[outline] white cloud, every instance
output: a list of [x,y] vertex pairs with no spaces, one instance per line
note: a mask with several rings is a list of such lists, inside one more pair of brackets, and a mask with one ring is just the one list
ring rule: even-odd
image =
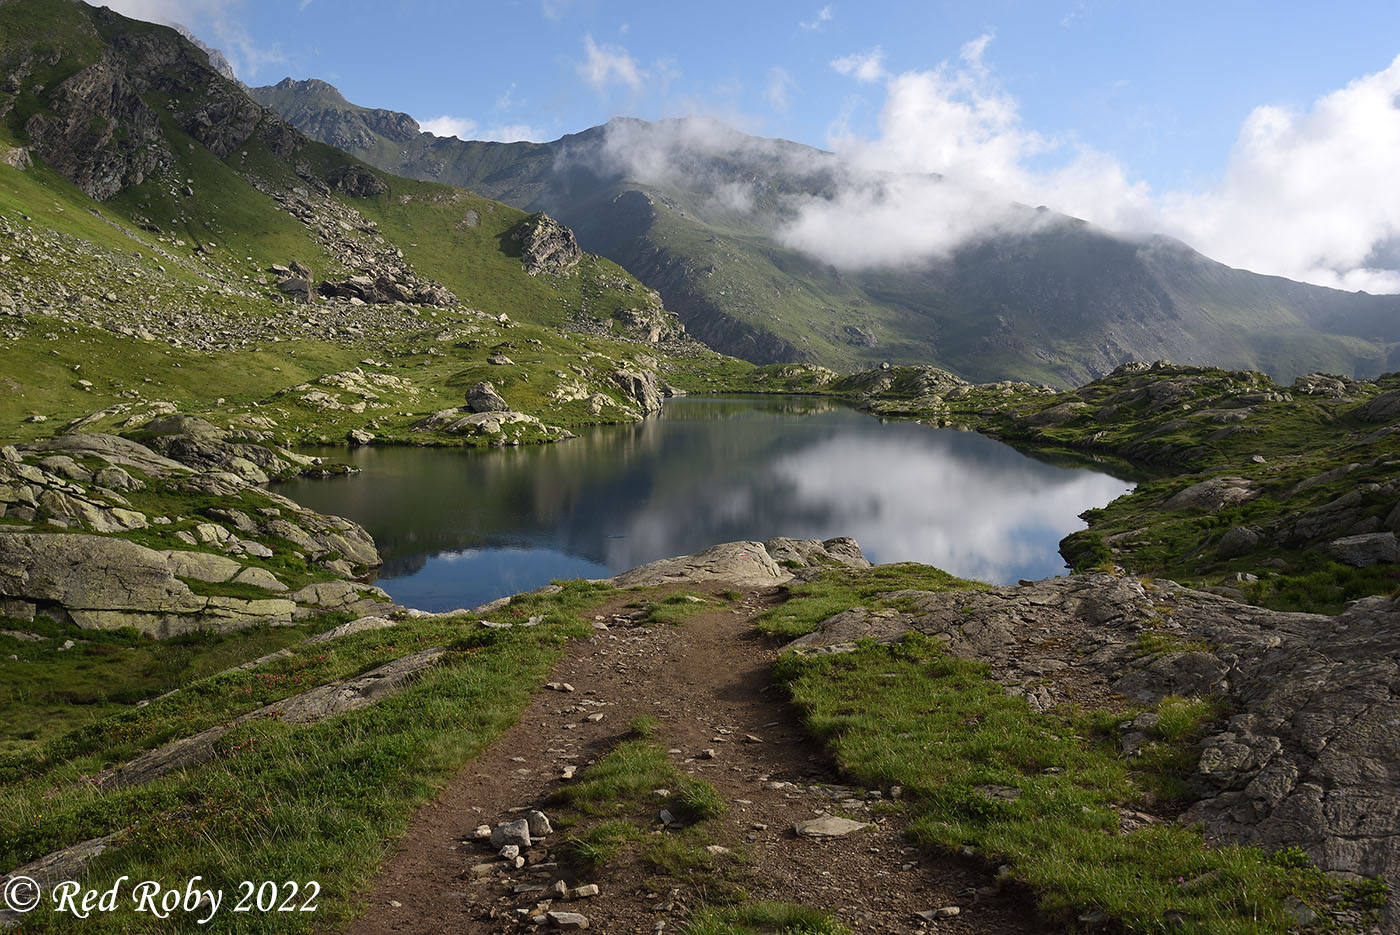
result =
[[647,74],[632,56],[621,46],[597,44],[590,34],[584,36],[585,61],[578,64],[577,71],[581,78],[597,91],[604,93],[610,84],[621,83],[635,92],[641,91]]
[[879,46],[864,53],[856,53],[830,61],[830,66],[841,75],[853,77],[865,83],[874,83],[889,76],[883,66],[884,52]]
[[834,13],[833,5],[829,4],[818,11],[814,19],[810,21],[799,22],[800,29],[810,31],[814,31],[822,29],[825,25],[833,19]]
[[852,168],[851,178],[834,198],[802,202],[784,235],[787,242],[842,267],[905,263],[942,255],[971,239],[1032,217],[1010,209],[1010,203],[1042,204],[1117,231],[1169,233],[1226,264],[1338,288],[1400,292],[1400,185],[1395,184],[1395,153],[1400,151],[1400,57],[1383,71],[1360,78],[1298,112],[1260,106],[1245,120],[1223,176],[1213,185],[1195,191],[1157,192],[1133,177],[1115,157],[1078,143],[1072,134],[1047,136],[1024,125],[1017,101],[1001,87],[985,58],[992,37],[987,34],[964,45],[959,60],[930,70],[888,74],[879,48],[832,61],[831,68],[860,82],[884,82],[885,95],[875,135],[859,136],[839,122],[828,141]]
[[1391,251],[1400,234],[1400,191],[1395,168],[1400,145],[1400,61],[1398,57],[1385,70],[1363,77],[1317,100],[1305,111],[1289,111],[1275,107],[1259,107],[1245,119],[1222,180],[1206,191],[1169,194],[1162,199],[1164,220],[1204,253],[1235,265],[1347,289],[1400,292],[1400,270],[1377,268],[1372,255]]
[[438,117],[419,120],[420,128],[424,131],[440,137],[456,137],[462,140],[469,140],[476,139],[477,122],[469,118],[447,115],[443,115]]
[[491,125],[481,132],[479,139],[504,142],[530,141],[535,142],[543,141],[547,138],[545,130],[535,126],[521,123]]
[[796,87],[796,83],[790,74],[782,67],[774,66],[769,72],[767,85],[764,94],[765,99],[774,110],[783,111],[788,109],[791,103],[791,93]]
[[418,120],[421,130],[442,137],[455,137],[464,141],[481,140],[505,142],[530,141],[541,141],[546,138],[545,131],[529,124],[519,123],[491,124],[484,127],[471,118],[448,115]]

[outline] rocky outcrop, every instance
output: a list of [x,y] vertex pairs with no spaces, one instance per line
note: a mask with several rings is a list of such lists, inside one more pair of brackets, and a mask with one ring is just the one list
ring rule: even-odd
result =
[[[270,623],[289,623],[305,608],[384,612],[394,604],[380,589],[340,581],[316,585],[291,594],[278,578],[261,567],[245,565],[226,556],[185,550],[156,550],[116,537],[55,533],[0,533],[0,596],[29,606],[28,617],[41,614],[88,629],[133,627],[160,639],[204,629],[226,630]],[[205,596],[191,587],[194,582],[243,585],[268,592],[265,598]],[[317,589],[336,588],[334,599],[322,595]]]
[[721,580],[741,586],[771,586],[791,581],[795,576],[789,568],[834,565],[870,567],[854,541],[846,536],[827,540],[776,538],[767,542],[745,541],[720,544],[695,554],[649,562],[607,580],[618,587],[647,586]]
[[[271,469],[280,460],[277,452],[255,443],[226,441],[230,434],[198,418],[174,416],[158,420],[154,439],[183,438],[188,444],[166,446],[167,451],[204,469],[162,455],[130,439],[98,434],[67,435],[25,446],[0,448],[0,516],[9,521],[0,530],[0,603],[5,615],[29,620],[40,614],[95,630],[130,626],[162,638],[201,629],[230,629],[332,610],[372,613],[393,606],[381,590],[345,581],[322,582],[289,594],[286,581],[258,563],[292,547],[305,561],[344,578],[379,566],[378,554],[367,532],[350,521],[314,513],[277,494],[251,487],[248,475],[259,468],[243,455],[259,458]],[[133,507],[124,495],[153,486],[198,494],[202,512],[189,517],[149,514]],[[136,529],[169,545],[155,548],[119,537]],[[235,586],[235,597],[210,586]]]
[[381,272],[374,275],[355,275],[339,281],[323,281],[315,288],[322,297],[345,299],[365,304],[405,303],[443,307],[449,307],[457,304],[456,296],[437,284],[412,280],[408,277],[397,277],[387,272]]
[[254,430],[231,431],[222,429],[197,416],[173,414],[152,419],[140,427],[140,432],[152,449],[188,467],[203,471],[217,471],[235,474],[250,483],[261,484],[271,479],[295,476],[312,463],[312,459],[283,448],[265,444],[266,436]]
[[163,138],[159,118],[143,100],[116,61],[106,60],[90,65],[65,79],[48,93],[48,109],[34,113],[24,125],[31,148],[51,167],[95,199],[106,200],[130,185],[140,184],[152,173],[173,159]]
[[31,167],[32,161],[29,148],[25,147],[2,147],[0,151],[0,163],[22,171]]
[[328,180],[332,189],[352,197],[363,198],[383,193],[388,188],[380,177],[362,166],[349,165],[332,172]]
[[[993,676],[1037,710],[1071,699],[1120,697],[1123,713],[1172,695],[1220,698],[1233,715],[1208,733],[1191,782],[1197,799],[1181,820],[1203,824],[1209,841],[1253,844],[1268,850],[1298,844],[1324,869],[1352,877],[1382,876],[1395,889],[1400,879],[1400,717],[1400,605],[1394,597],[1358,600],[1338,617],[1270,611],[1158,580],[1147,586],[1135,579],[1096,574],[1053,579],[983,592],[897,592],[908,611],[852,609],[825,621],[819,630],[790,644],[801,651],[838,651],[865,637],[892,641],[913,630],[939,638],[953,655],[988,662]],[[1123,745],[1130,752],[1146,741],[1147,720],[1124,721]]]
[[1225,506],[1238,504],[1256,498],[1259,494],[1253,481],[1239,477],[1218,477],[1192,484],[1171,497],[1163,505],[1168,510],[1182,509],[1206,512],[1218,510]]
[[306,140],[283,121],[248,98],[238,84],[217,71],[208,54],[167,29],[128,29],[124,18],[108,10],[79,7],[61,14],[64,21],[53,28],[75,34],[99,50],[86,64],[49,88],[35,79],[53,65],[51,46],[21,40],[9,49],[5,86],[31,94],[39,103],[23,125],[31,147],[49,165],[94,198],[105,199],[164,170],[175,161],[159,117],[145,101],[152,92],[169,101],[169,116],[189,135],[219,158],[227,157],[256,136],[282,157]]
[[1377,396],[1359,406],[1352,412],[1353,416],[1366,422],[1375,423],[1388,423],[1400,420],[1400,390],[1395,390]]
[[658,383],[657,374],[652,370],[628,366],[620,366],[609,375],[610,380],[619,388],[627,399],[638,407],[644,415],[660,411],[662,407],[662,394]]
[[609,579],[609,583],[619,587],[647,586],[719,580],[732,582],[737,586],[776,585],[792,579],[792,574],[781,568],[768,553],[762,542],[744,541],[717,545],[696,554],[660,560],[645,564]]
[[1400,548],[1397,548],[1397,536],[1391,532],[1376,532],[1340,538],[1328,543],[1327,550],[1343,563],[1358,568],[1364,568],[1379,564],[1395,564],[1400,561]]
[[[0,902],[0,929],[18,926],[27,918],[27,914],[11,908],[11,904],[25,906],[51,892],[52,887],[64,881],[80,879],[92,861],[110,848],[118,835],[113,834],[84,841],[38,859],[0,876],[0,887],[10,898]],[[20,878],[28,879],[33,884],[25,884]]]
[[522,440],[541,441],[556,441],[574,436],[560,427],[545,424],[532,415],[507,408],[502,410],[488,410],[477,412],[467,412],[462,409],[441,410],[415,423],[410,430],[422,433],[438,433],[447,435],[490,438],[493,444],[519,444]]
[[583,255],[572,230],[545,214],[538,214],[521,223],[513,236],[520,245],[522,262],[528,274],[534,276],[544,273],[555,275],[569,275],[574,271]]
[[162,639],[200,629],[230,629],[270,622],[290,622],[297,606],[290,600],[270,593],[266,600],[200,596],[176,574],[191,569],[176,558],[119,538],[66,534],[0,533],[0,595],[33,604],[37,612],[90,629],[115,629],[130,626]]
[[869,568],[870,564],[861,551],[857,542],[851,537],[837,537],[825,540],[777,537],[765,541],[764,547],[774,561],[789,567],[812,567],[842,565],[854,568]]

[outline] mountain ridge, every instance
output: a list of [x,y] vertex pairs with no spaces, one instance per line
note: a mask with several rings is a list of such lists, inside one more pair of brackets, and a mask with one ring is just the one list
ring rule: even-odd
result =
[[[547,210],[575,228],[583,245],[615,260],[659,292],[691,332],[716,348],[761,363],[804,360],[847,369],[887,361],[945,366],[974,379],[1024,378],[1066,385],[1105,374],[1127,359],[1171,358],[1185,362],[1268,370],[1283,380],[1314,369],[1367,376],[1400,366],[1400,298],[1342,292],[1227,267],[1163,235],[1127,238],[1043,209],[1012,209],[1036,221],[1013,233],[975,237],[943,258],[912,265],[843,272],[783,243],[774,233],[794,199],[830,199],[845,183],[836,156],[795,143],[764,140],[694,122],[619,119],[546,143],[500,143],[418,135],[385,146],[383,138],[351,151],[388,171],[454,183],[529,210]],[[353,119],[360,109],[323,106],[312,123],[307,90],[291,79],[249,93],[314,135]],[[721,133],[726,145],[691,145],[706,133]],[[643,182],[630,170],[651,159],[652,180]]]

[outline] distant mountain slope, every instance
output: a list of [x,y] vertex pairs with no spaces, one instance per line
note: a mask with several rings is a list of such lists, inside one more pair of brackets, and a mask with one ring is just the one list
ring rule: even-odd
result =
[[[7,201],[64,229],[75,223],[52,199],[72,199],[67,183],[101,204],[78,210],[105,216],[136,243],[167,257],[165,278],[216,284],[215,294],[243,299],[290,296],[267,271],[298,260],[307,268],[307,286],[369,302],[413,301],[440,306],[461,302],[554,326],[585,312],[599,321],[665,316],[657,300],[609,261],[580,256],[575,276],[535,276],[521,262],[527,213],[466,191],[389,176],[328,145],[310,140],[210,64],[210,55],[170,30],[71,0],[9,0],[0,4],[0,155],[12,165],[35,164],[23,174],[8,177],[14,187]],[[376,132],[392,131],[391,120],[375,123]],[[41,190],[57,185],[60,192],[45,199]],[[373,281],[346,287],[353,276]]]
[[[0,0],[0,438],[31,438],[61,427],[129,428],[155,412],[201,412],[216,423],[275,428],[283,438],[325,441],[352,431],[384,439],[478,445],[564,438],[564,426],[627,421],[655,409],[667,388],[724,386],[751,366],[718,356],[689,337],[655,294],[610,260],[582,252],[566,226],[455,187],[393,176],[303,134],[257,103],[176,31],[69,0]],[[507,423],[445,418],[463,406],[466,391],[490,381],[493,393],[477,388],[475,405],[512,413]]]
[[354,107],[324,82],[288,80],[250,93],[312,136],[333,141],[387,171],[459,185],[529,210],[547,210],[575,229],[583,245],[617,261],[660,294],[693,334],[720,350],[759,362],[813,361],[843,368],[880,361],[936,363],[977,379],[1019,377],[1070,385],[1106,373],[1126,359],[1162,359],[1266,370],[1283,379],[1312,370],[1364,375],[1400,367],[1400,298],[1341,292],[1226,267],[1167,237],[1121,237],[1071,218],[1027,209],[1024,228],[972,240],[944,259],[909,266],[844,273],[782,244],[775,234],[789,217],[793,197],[832,198],[844,171],[833,155],[785,141],[763,140],[687,121],[652,123],[622,119],[547,143],[468,142],[421,133],[407,115]]

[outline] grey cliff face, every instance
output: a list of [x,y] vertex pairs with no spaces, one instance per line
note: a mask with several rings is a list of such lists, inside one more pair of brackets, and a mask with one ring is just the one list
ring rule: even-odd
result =
[[[208,53],[169,31],[110,29],[111,40],[99,59],[47,89],[34,78],[39,67],[51,63],[37,50],[2,64],[0,114],[10,109],[21,92],[31,91],[45,103],[24,125],[31,151],[92,197],[103,201],[170,165],[174,160],[157,114],[142,97],[153,91],[171,99],[166,108],[179,127],[221,159],[256,137],[284,157],[307,141],[284,121],[249,98],[239,83],[219,71]],[[94,26],[115,27],[117,15],[104,8],[92,11]]]

